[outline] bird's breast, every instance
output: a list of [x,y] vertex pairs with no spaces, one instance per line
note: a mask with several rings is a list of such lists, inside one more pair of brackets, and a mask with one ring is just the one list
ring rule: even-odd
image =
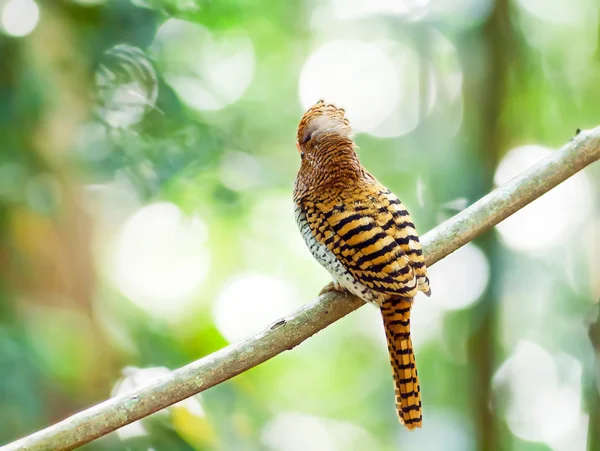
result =
[[309,250],[313,256],[331,275],[334,281],[352,293],[365,301],[381,305],[384,299],[381,294],[375,292],[366,287],[353,277],[331,250],[328,249],[326,245],[318,241],[307,220],[306,214],[301,206],[296,205],[295,211],[296,221],[302,236]]

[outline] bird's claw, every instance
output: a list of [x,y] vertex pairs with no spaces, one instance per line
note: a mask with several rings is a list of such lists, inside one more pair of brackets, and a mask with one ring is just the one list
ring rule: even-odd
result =
[[319,295],[320,296],[330,292],[336,291],[339,292],[345,292],[345,291],[342,286],[337,283],[332,281],[326,285],[320,290]]

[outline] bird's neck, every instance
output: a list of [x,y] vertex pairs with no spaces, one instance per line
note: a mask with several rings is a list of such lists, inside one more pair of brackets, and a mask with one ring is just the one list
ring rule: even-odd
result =
[[314,144],[315,148],[304,157],[296,182],[296,197],[317,196],[333,191],[342,191],[353,186],[365,177],[365,172],[360,163],[354,148],[354,144],[351,139],[337,139],[321,140]]
[[335,150],[329,158],[322,158],[317,161],[318,170],[324,172],[324,182],[334,185],[340,184],[344,185],[361,178],[364,172],[353,146],[349,147],[344,146]]

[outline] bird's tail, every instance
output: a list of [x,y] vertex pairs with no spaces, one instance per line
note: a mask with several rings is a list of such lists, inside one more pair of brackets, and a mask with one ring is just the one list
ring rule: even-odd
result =
[[414,353],[410,336],[410,327],[411,299],[394,299],[385,301],[382,306],[381,310],[388,346],[395,385],[396,405],[400,422],[410,430],[422,426],[422,416],[420,391]]

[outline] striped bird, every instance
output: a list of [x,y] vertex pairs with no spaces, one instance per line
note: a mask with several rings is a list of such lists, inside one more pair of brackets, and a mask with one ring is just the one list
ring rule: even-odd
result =
[[333,282],[323,288],[322,293],[334,290],[348,291],[366,301],[377,305],[381,310],[394,378],[397,410],[400,421],[410,430],[422,426],[420,390],[410,334],[410,314],[413,299],[420,290],[430,296],[429,281],[420,242],[414,225],[408,212],[398,198],[362,167],[356,154],[350,126],[343,110],[320,101],[305,113],[298,127],[297,145],[301,158],[301,165],[295,183],[294,196],[296,220],[302,235],[312,254],[332,275]]

